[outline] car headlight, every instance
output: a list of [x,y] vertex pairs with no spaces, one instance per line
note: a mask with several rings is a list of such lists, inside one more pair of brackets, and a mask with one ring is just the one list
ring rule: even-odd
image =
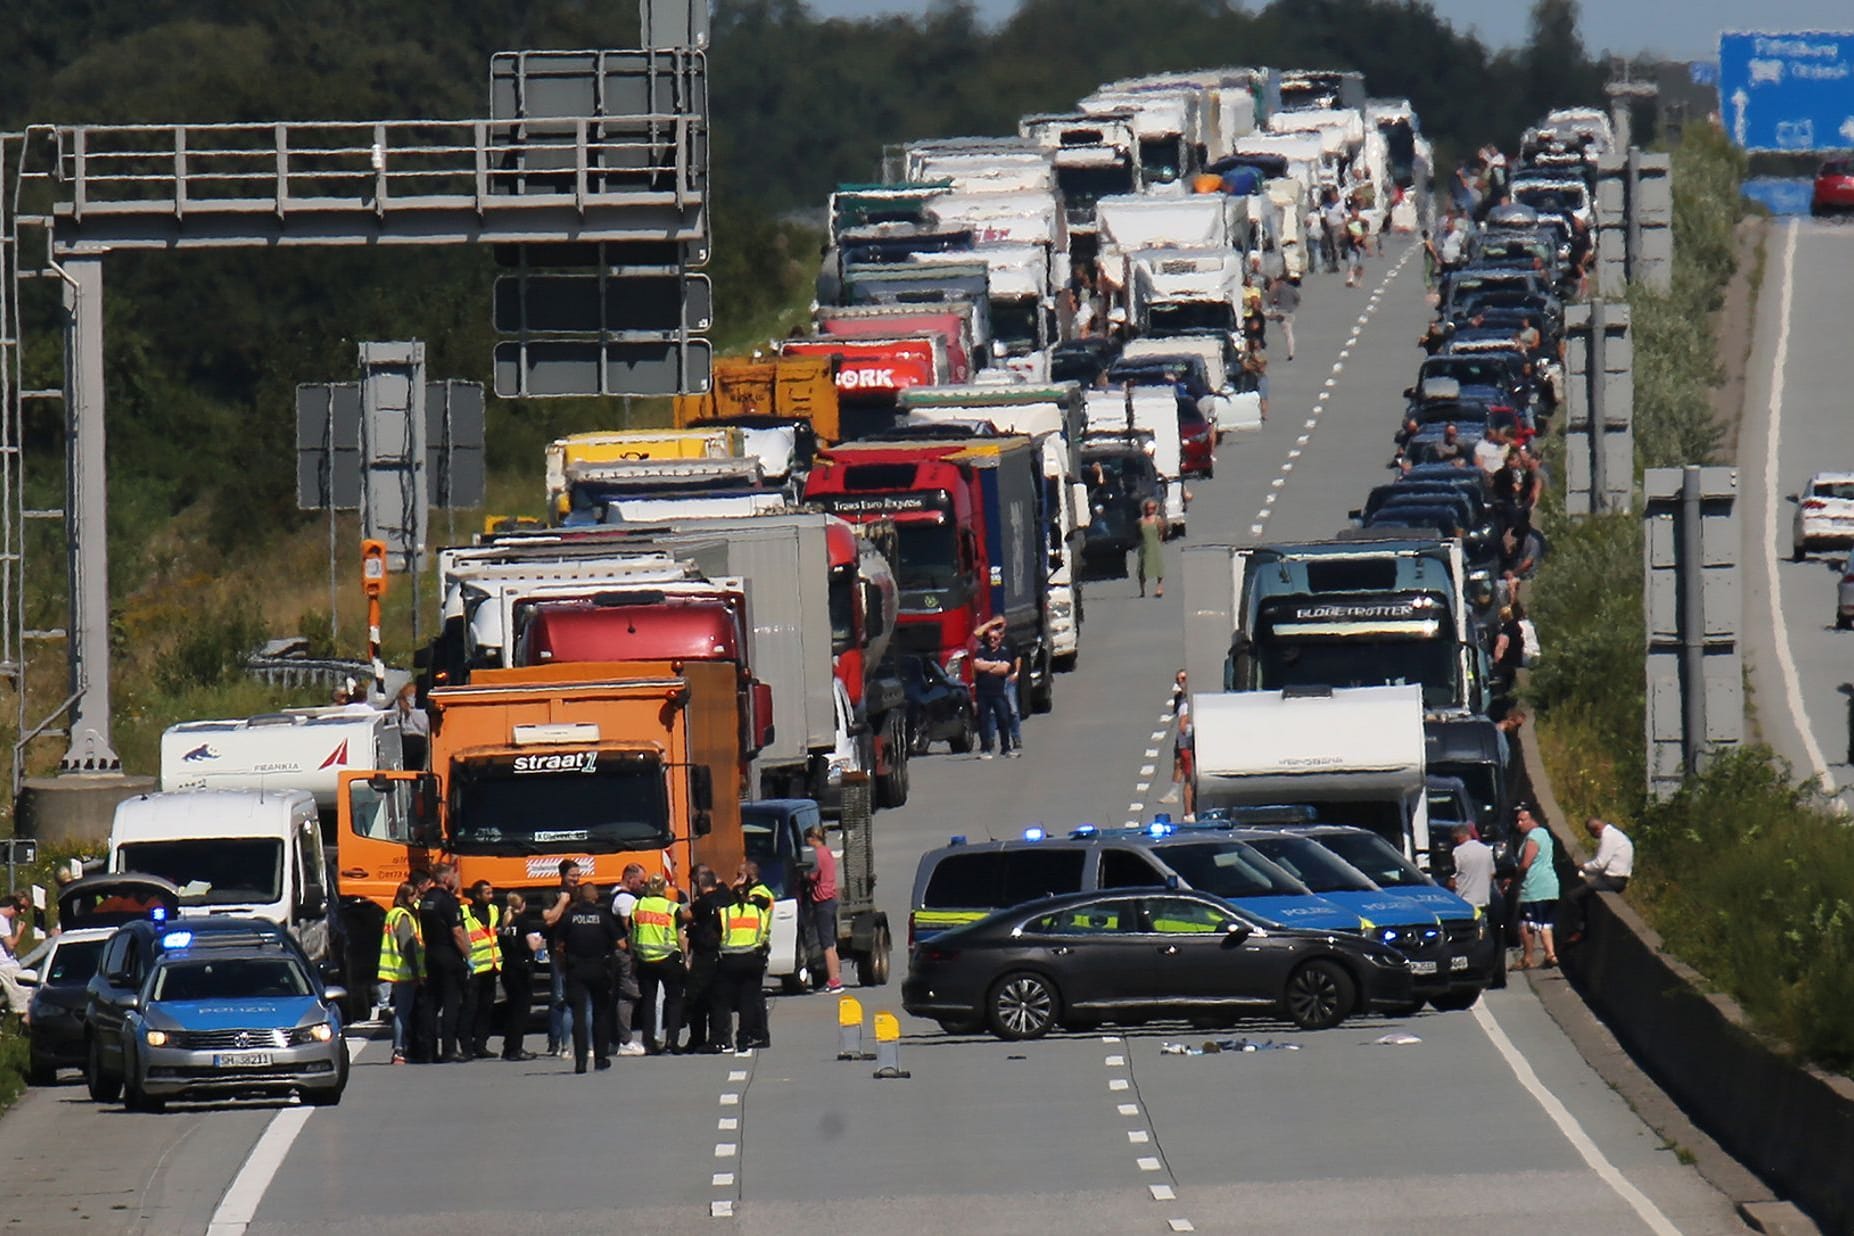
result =
[[156,1029],[145,1030],[145,1040],[149,1046],[158,1047],[165,1046],[169,1040],[169,1033]]
[[317,1042],[330,1042],[334,1036],[333,1026],[327,1022],[321,1022],[307,1028],[309,1038]]
[[1395,969],[1408,967],[1408,960],[1402,954],[1392,950],[1366,950],[1367,961],[1382,968]]

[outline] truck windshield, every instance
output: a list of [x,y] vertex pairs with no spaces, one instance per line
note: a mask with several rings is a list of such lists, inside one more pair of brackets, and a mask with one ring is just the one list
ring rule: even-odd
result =
[[1233,306],[1223,301],[1178,301],[1151,304],[1148,311],[1148,334],[1156,338],[1215,332],[1235,331],[1237,323]]
[[124,843],[118,850],[119,869],[158,876],[179,887],[182,906],[203,906],[275,903],[282,899],[284,844],[281,838],[255,837],[217,837]]
[[1036,298],[993,298],[988,302],[993,338],[1004,343],[1007,347],[1019,350],[1033,350],[1037,347],[1040,305]]
[[1081,166],[1057,167],[1057,181],[1069,209],[1082,208],[1092,218],[1094,203],[1103,196],[1124,195],[1134,193],[1134,181],[1131,167],[1125,163],[1101,166]]
[[1306,895],[1307,890],[1278,869],[1263,861],[1247,846],[1229,840],[1195,844],[1167,845],[1158,850],[1158,857],[1192,888],[1224,898]]
[[665,845],[671,838],[666,782],[661,764],[655,757],[596,751],[539,751],[467,762],[457,776],[451,804],[451,845],[457,852],[483,854],[538,854],[568,852],[608,853]]
[[1377,839],[1403,853],[1406,834],[1406,819],[1403,804],[1396,799],[1381,798],[1349,801],[1325,801],[1313,804],[1321,822],[1362,828],[1376,835]]
[[899,588],[905,592],[939,591],[951,588],[956,584],[959,572],[956,533],[951,523],[909,520],[896,524],[900,561],[897,567]]

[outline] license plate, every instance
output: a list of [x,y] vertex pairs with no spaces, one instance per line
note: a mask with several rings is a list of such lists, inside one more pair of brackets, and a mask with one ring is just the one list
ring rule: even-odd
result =
[[1450,958],[1450,970],[1464,970],[1468,968],[1469,960],[1466,956],[1458,956]]
[[1437,963],[1433,961],[1415,961],[1410,964],[1411,974],[1422,975],[1432,975],[1437,973]]
[[221,1068],[256,1068],[269,1067],[272,1063],[272,1054],[265,1052],[231,1052],[214,1054],[214,1066]]

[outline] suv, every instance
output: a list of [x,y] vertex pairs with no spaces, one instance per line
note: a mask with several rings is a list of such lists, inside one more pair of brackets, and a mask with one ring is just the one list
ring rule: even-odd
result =
[[[335,1102],[347,1077],[347,1056],[332,1003],[346,997],[340,988],[323,988],[302,948],[282,926],[265,919],[228,916],[176,922],[139,921],[122,926],[110,938],[86,990],[84,1021],[86,1079],[92,1099],[107,1103],[124,1094],[130,1107],[157,1111],[167,1099],[200,1093],[300,1091],[309,1102]],[[170,977],[169,965],[182,962],[205,971],[184,968]]]
[[1360,933],[1365,925],[1359,915],[1312,894],[1305,886],[1246,845],[1229,837],[1179,834],[1170,825],[1156,823],[1146,830],[1079,828],[1066,839],[1044,837],[1042,829],[1028,829],[1023,840],[968,843],[961,837],[921,858],[914,883],[909,924],[910,947],[941,932],[979,920],[999,910],[1049,896],[1125,888],[1181,887],[1211,893],[1275,925]]

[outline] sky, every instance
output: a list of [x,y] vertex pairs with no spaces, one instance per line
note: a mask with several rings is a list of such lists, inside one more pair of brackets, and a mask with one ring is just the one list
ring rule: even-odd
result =
[[[1854,5],[1845,0],[1662,0],[1586,0],[1582,5],[1582,30],[1586,46],[1594,52],[1605,50],[1631,55],[1643,51],[1674,60],[1716,59],[1718,34],[1722,29],[1770,32],[1854,29]],[[1473,28],[1485,42],[1497,47],[1522,42],[1526,35],[1530,0],[1431,0],[1436,11],[1458,28]],[[861,16],[921,10],[926,4],[897,0],[807,0],[812,10],[822,16]],[[974,0],[982,16],[1001,19],[1015,8],[1015,0]],[[1262,0],[1250,0],[1248,7],[1258,7]]]

